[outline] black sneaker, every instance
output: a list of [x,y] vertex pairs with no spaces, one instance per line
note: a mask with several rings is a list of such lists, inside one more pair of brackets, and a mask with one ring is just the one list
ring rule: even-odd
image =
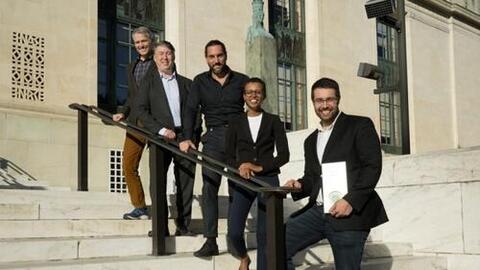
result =
[[199,257],[208,257],[212,256],[219,255],[218,245],[216,243],[212,243],[208,241],[206,241],[200,249],[193,254],[194,256]]
[[146,207],[142,208],[134,208],[131,212],[124,214],[123,219],[130,220],[148,219],[149,218],[148,211]]

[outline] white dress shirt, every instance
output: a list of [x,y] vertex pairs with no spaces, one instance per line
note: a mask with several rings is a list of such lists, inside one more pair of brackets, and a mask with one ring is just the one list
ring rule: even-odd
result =
[[[178,84],[176,79],[176,75],[175,71],[171,76],[159,72],[161,77],[163,86],[167,99],[169,106],[174,122],[175,127],[181,127],[181,118],[180,97]],[[163,136],[166,132],[166,128],[162,128],[158,133]]]
[[[334,126],[341,112],[339,112],[334,120],[331,125],[327,126],[322,126],[321,121],[320,121],[318,126],[317,145],[317,156],[321,166],[323,158],[323,156],[325,149],[331,134]],[[317,198],[317,204],[322,206],[323,202],[323,198],[321,190],[320,191]]]

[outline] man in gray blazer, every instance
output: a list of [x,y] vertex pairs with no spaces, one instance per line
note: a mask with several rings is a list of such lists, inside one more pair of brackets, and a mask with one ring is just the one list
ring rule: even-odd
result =
[[[135,104],[135,108],[144,126],[152,133],[161,135],[167,140],[181,140],[182,136],[182,114],[186,99],[190,90],[191,80],[184,77],[175,72],[175,50],[172,44],[167,41],[162,41],[154,45],[154,61],[156,66],[156,70],[147,74],[140,88],[140,92]],[[175,220],[177,228],[175,235],[193,235],[188,229],[191,218],[191,214],[195,169],[195,163],[181,157],[173,154],[169,151],[161,149],[165,161],[164,166],[166,174],[172,159],[174,163],[175,184],[177,189],[176,202],[176,206],[178,214]],[[152,164],[152,158],[150,158],[150,164]]]
[[[128,98],[124,105],[118,108],[117,113],[112,116],[113,121],[119,121],[126,120],[130,123],[141,126],[138,116],[133,109],[134,101],[138,95],[140,86],[147,73],[151,72],[154,67],[152,56],[153,52],[152,47],[152,32],[147,28],[142,26],[133,30],[132,37],[135,49],[138,54],[138,58],[127,66],[128,92]],[[139,165],[143,151],[145,147],[146,143],[144,138],[127,132],[126,135],[123,148],[123,154],[122,167],[131,201],[134,208],[131,212],[124,214],[123,219],[146,219],[149,215],[147,210],[143,188],[138,170]]]

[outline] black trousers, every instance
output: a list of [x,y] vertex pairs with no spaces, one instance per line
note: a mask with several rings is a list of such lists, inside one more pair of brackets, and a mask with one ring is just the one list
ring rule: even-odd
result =
[[[202,192],[202,201],[201,201],[204,230],[204,237],[218,237],[218,193],[221,182],[222,176],[207,168],[203,167],[202,170],[203,183]],[[222,127],[209,128],[207,132],[202,139],[203,144],[203,148],[202,152],[208,156],[220,161],[225,161],[225,137],[226,127],[220,126]]]
[[[175,219],[176,228],[186,228],[189,226],[191,219],[193,192],[195,173],[195,163],[174,154],[169,151],[159,147],[160,149],[159,154],[163,155],[164,159],[164,173],[167,174],[170,165],[173,159],[176,191],[175,204],[177,212],[177,216]],[[166,211],[165,216],[168,217],[168,207],[166,199],[164,202]],[[150,155],[150,167],[152,170],[153,156],[153,155]],[[168,218],[166,218],[165,220],[168,229]],[[164,181],[165,189],[166,187],[166,181]],[[151,194],[154,191],[150,189]]]

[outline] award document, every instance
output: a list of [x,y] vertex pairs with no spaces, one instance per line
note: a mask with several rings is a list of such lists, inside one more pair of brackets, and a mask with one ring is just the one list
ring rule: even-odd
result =
[[324,204],[324,213],[328,213],[330,209],[336,201],[342,198],[348,191],[347,179],[346,170],[346,162],[342,162],[322,163],[322,188]]

